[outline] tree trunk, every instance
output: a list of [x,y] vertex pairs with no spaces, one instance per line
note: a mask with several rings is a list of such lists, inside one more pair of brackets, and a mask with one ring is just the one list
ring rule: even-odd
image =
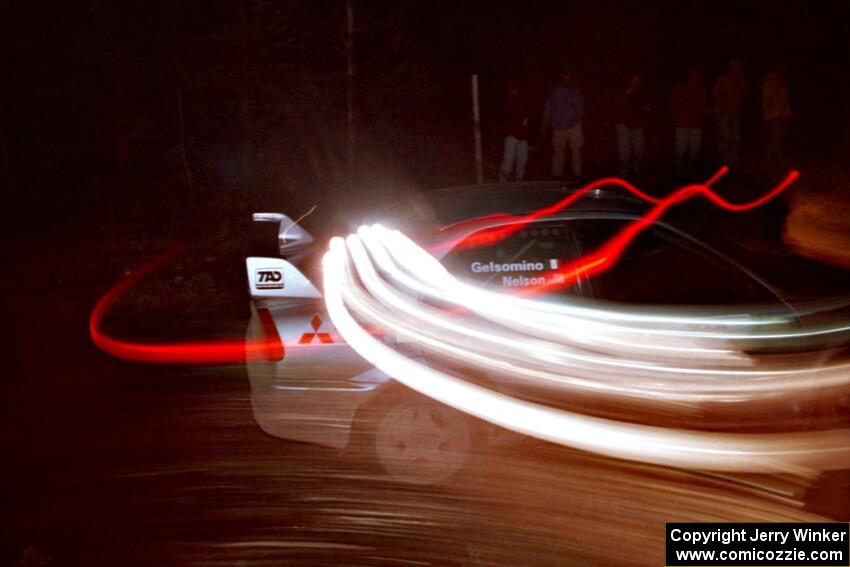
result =
[[128,178],[129,148],[127,126],[127,122],[124,111],[122,82],[117,64],[113,64],[112,75],[112,112],[114,152],[117,176],[121,184],[126,185]]
[[[11,130],[10,118],[15,114],[10,104],[14,97],[11,93],[11,87],[7,87],[0,96],[0,177],[0,194],[7,195],[13,194],[15,178],[13,168]],[[10,1],[2,1],[0,5],[0,18],[5,24],[0,29],[2,36],[0,51],[7,53],[9,39],[6,33],[9,25],[8,16]]]
[[6,109],[10,107],[9,103],[3,99],[0,111],[0,144],[0,176],[0,184],[2,187],[0,194],[7,195],[13,194],[14,186],[13,162],[12,157],[10,131],[6,114]]
[[347,98],[346,102],[347,106],[347,160],[349,184],[353,184],[355,175],[355,142],[356,144],[354,97],[355,91],[356,67],[354,33],[355,35],[354,18],[354,11],[353,0],[346,0],[347,27],[346,34],[347,76]]
[[250,17],[252,8],[251,0],[243,0],[241,4],[240,27],[240,40],[241,88],[239,104],[240,142],[240,159],[241,179],[243,187],[249,187],[252,177],[250,173],[251,162],[250,157],[252,135],[250,109],[250,82],[251,74],[249,68],[250,60]]
[[182,55],[182,43],[180,19],[179,4],[175,2],[172,18],[174,41],[175,64],[177,77],[176,96],[176,105],[178,124],[178,138],[179,150],[183,180],[190,189],[194,186],[193,181],[193,177],[189,163],[187,150],[183,91],[185,87],[185,72]]

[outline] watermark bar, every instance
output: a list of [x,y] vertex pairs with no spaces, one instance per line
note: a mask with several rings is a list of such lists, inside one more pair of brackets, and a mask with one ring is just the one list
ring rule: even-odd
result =
[[673,567],[726,566],[748,567],[793,566],[817,567],[850,566],[850,524],[834,522],[822,523],[666,523],[666,566]]

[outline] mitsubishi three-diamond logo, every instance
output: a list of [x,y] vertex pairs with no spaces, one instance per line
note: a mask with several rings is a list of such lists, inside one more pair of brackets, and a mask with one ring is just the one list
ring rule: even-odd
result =
[[299,341],[299,344],[311,344],[314,339],[318,339],[319,342],[323,344],[329,344],[334,342],[332,337],[329,333],[319,332],[322,322],[321,318],[316,313],[310,322],[313,332],[307,332],[302,335]]

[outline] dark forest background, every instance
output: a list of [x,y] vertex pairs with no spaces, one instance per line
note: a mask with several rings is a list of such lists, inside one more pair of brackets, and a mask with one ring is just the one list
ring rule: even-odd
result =
[[[315,203],[325,212],[346,213],[396,199],[412,191],[474,181],[469,73],[481,74],[486,178],[495,180],[500,148],[498,121],[505,81],[518,78],[537,113],[562,64],[575,67],[587,100],[585,157],[592,173],[612,173],[615,154],[614,132],[607,112],[608,94],[635,69],[643,71],[660,108],[649,134],[649,155],[663,171],[671,139],[664,110],[669,89],[691,63],[703,65],[710,81],[733,54],[745,57],[753,91],[768,64],[776,58],[787,60],[795,114],[793,142],[798,156],[833,157],[846,163],[850,104],[845,2],[511,2],[376,0],[101,1],[38,2],[7,0],[0,4],[0,33],[6,81],[0,92],[3,192],[10,215],[7,231],[35,215],[48,225],[51,216],[75,215],[77,229],[111,238],[136,226],[156,235],[178,233],[195,218],[207,231],[254,207],[283,209],[294,215]],[[348,56],[353,55],[353,122],[356,135],[351,165],[346,144]],[[756,97],[749,96],[744,139],[753,153],[760,140]],[[353,35],[347,35],[347,7],[354,15]],[[532,175],[544,156],[532,155]]]

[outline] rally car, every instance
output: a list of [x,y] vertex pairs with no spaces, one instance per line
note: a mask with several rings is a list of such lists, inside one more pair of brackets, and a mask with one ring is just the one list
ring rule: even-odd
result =
[[[280,258],[250,257],[246,261],[252,313],[246,340],[279,340],[282,355],[248,362],[254,414],[258,425],[270,435],[348,450],[372,452],[387,471],[405,481],[431,483],[448,477],[461,467],[474,442],[502,443],[513,439],[450,407],[413,394],[364,359],[344,341],[330,319],[318,284],[318,259],[324,250],[305,229],[281,213],[256,213],[253,220],[277,223]],[[731,242],[729,229],[702,214],[697,221],[686,215],[659,221],[637,239],[613,269],[593,277],[579,278],[568,288],[546,289],[545,296],[554,305],[565,298],[589,307],[626,306],[645,313],[662,304],[667,312],[702,313],[719,323],[749,317],[754,313],[779,321],[785,330],[819,327],[823,321],[845,320],[850,311],[849,274],[788,254],[769,256],[750,252]],[[455,277],[489,290],[512,294],[542,284],[553,269],[600,246],[623,226],[641,217],[647,205],[615,189],[596,189],[570,207],[531,221],[524,215],[564,198],[574,190],[560,184],[529,183],[455,188],[430,193],[386,213],[386,221],[403,228]],[[840,356],[848,341],[849,329],[832,324],[829,332],[793,333],[763,341],[756,335],[736,346],[756,357],[816,351],[819,358]],[[472,372],[472,378],[533,400],[553,397],[547,388],[518,386],[510,377]],[[381,328],[371,331],[434,367],[450,368],[452,364]],[[685,414],[652,415],[675,426],[696,418],[691,405]],[[600,417],[612,417],[610,408],[593,398],[580,400]],[[505,237],[488,244],[475,236],[512,226]],[[723,427],[735,413],[719,411],[718,427]],[[713,407],[733,410],[738,406],[724,399]],[[766,425],[751,414],[752,428]],[[696,417],[707,423],[704,411]]]

